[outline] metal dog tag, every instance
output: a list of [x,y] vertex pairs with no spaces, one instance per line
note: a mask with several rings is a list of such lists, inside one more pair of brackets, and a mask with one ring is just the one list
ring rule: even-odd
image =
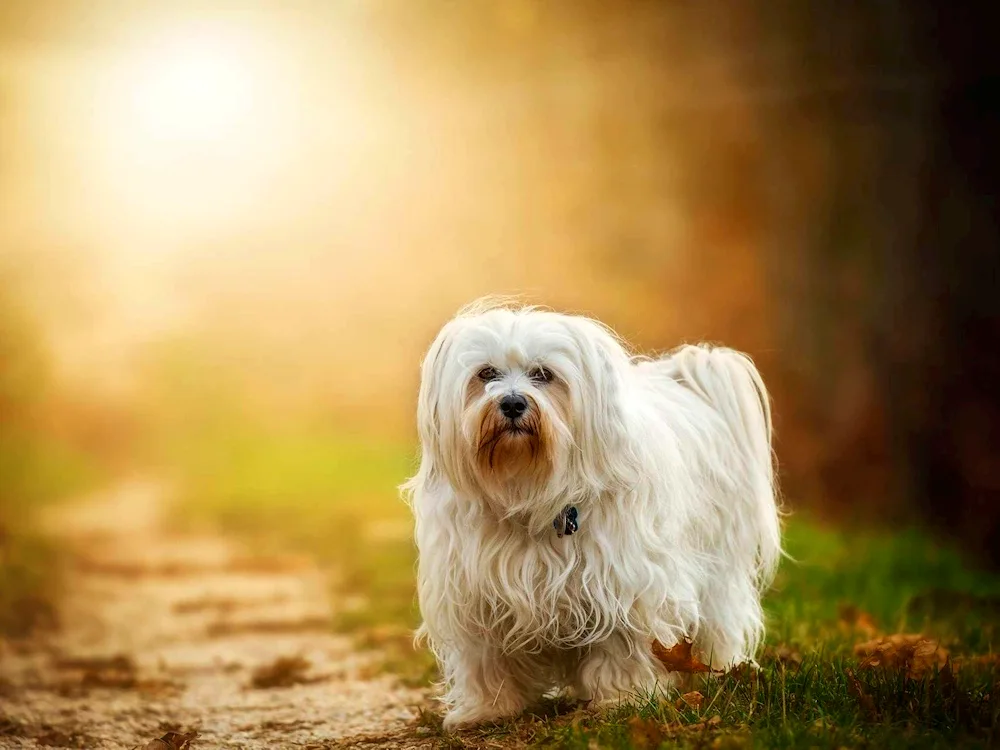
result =
[[578,511],[576,507],[567,504],[553,522],[553,526],[556,531],[559,538],[566,536],[570,536],[579,530]]

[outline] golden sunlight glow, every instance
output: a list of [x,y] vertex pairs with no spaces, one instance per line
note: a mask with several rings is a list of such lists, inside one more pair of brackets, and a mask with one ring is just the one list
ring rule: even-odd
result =
[[193,34],[188,38],[174,39],[153,48],[145,59],[137,62],[134,82],[134,124],[151,146],[173,141],[217,141],[233,136],[254,112],[257,81],[250,52],[232,40],[206,34]]
[[[96,131],[99,135],[98,166],[110,189],[117,227],[129,225],[142,236],[156,231],[161,248],[171,245],[170,233],[222,227],[253,213],[265,199],[274,174],[285,167],[296,139],[294,50],[282,48],[254,25],[218,24],[178,25],[152,35],[138,35],[109,62],[103,100],[98,101]],[[149,241],[132,246],[149,248]]]

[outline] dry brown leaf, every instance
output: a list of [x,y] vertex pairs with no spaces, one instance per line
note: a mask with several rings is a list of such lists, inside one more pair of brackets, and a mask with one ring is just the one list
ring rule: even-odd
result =
[[861,612],[855,622],[855,628],[874,636],[878,631],[878,627],[872,615],[866,612]]
[[654,640],[652,644],[652,654],[669,672],[689,673],[700,673],[716,671],[704,664],[692,655],[693,645],[691,641],[682,640],[668,650],[659,640]]
[[[135,661],[130,657],[123,654],[109,656],[75,657],[64,657],[57,660],[55,665],[58,670],[71,673],[81,688],[94,688],[133,689],[140,686]],[[72,679],[67,684],[67,688],[73,683]]]
[[704,701],[704,697],[699,691],[692,691],[682,695],[676,702],[675,705],[677,709],[681,709],[685,707],[700,708]]
[[760,677],[758,669],[753,663],[745,662],[734,666],[726,673],[727,677],[739,683],[745,683],[758,680]]
[[140,747],[133,750],[190,750],[194,741],[198,736],[198,732],[186,733],[168,732],[161,737],[153,740]]
[[864,633],[870,638],[874,637],[878,632],[878,628],[876,622],[871,614],[860,609],[854,605],[841,605],[838,612],[840,625],[845,629],[852,631]]
[[783,644],[772,650],[770,648],[767,653],[776,661],[787,666],[799,666],[802,662],[802,656],[797,650],[787,645]]
[[300,655],[293,657],[279,657],[273,662],[255,669],[252,675],[251,684],[254,688],[263,689],[268,688],[285,687],[314,681],[306,676],[306,672],[311,668],[311,662]]
[[636,716],[629,720],[629,734],[630,744],[635,748],[650,749],[659,747],[666,737],[666,732],[663,725],[652,719],[646,719]]
[[135,664],[131,657],[125,654],[117,654],[110,656],[68,657],[63,657],[56,660],[55,667],[60,670],[78,670],[82,671],[93,670],[111,670],[123,672],[135,671]]
[[848,668],[845,672],[848,682],[848,690],[850,694],[858,700],[859,704],[865,713],[870,717],[874,717],[877,712],[873,698],[865,692],[862,685],[852,670]]
[[266,634],[291,633],[322,632],[329,630],[330,624],[329,618],[325,616],[307,616],[297,619],[288,620],[279,618],[273,619],[242,621],[223,620],[210,623],[205,629],[205,633],[208,637],[215,638],[245,633]]
[[910,678],[918,678],[928,672],[932,673],[936,670],[940,671],[947,665],[949,655],[947,650],[943,648],[936,641],[924,640],[914,645],[913,656],[907,673]]
[[905,671],[908,677],[917,679],[936,668],[940,671],[948,662],[948,651],[940,646],[938,642],[918,634],[896,634],[858,644],[854,648],[854,654],[863,658],[858,668],[869,668],[880,667],[884,669],[896,669]]
[[409,628],[390,625],[380,625],[365,630],[359,634],[361,645],[372,648],[383,648],[387,646],[399,646],[413,650],[413,631]]

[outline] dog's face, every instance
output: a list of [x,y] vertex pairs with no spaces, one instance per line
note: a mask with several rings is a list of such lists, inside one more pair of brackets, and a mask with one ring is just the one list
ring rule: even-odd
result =
[[629,358],[608,330],[587,319],[534,310],[500,309],[458,316],[443,328],[424,360],[418,416],[425,461],[431,461],[431,471],[440,471],[455,488],[484,498],[504,514],[520,512],[528,506],[564,502],[555,496],[582,492],[584,484],[604,481],[600,474],[616,436],[622,377]]
[[528,482],[537,485],[547,481],[569,432],[572,406],[569,381],[557,373],[556,366],[543,352],[502,345],[499,341],[487,341],[479,348],[481,361],[469,369],[466,379],[462,431],[481,480],[485,483],[501,485]]

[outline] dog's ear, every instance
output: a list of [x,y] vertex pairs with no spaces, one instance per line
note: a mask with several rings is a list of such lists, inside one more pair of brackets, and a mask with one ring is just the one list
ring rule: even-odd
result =
[[405,500],[412,504],[421,493],[430,492],[443,483],[455,484],[454,479],[461,474],[457,448],[456,415],[461,409],[462,389],[456,381],[461,364],[456,361],[457,336],[462,319],[456,318],[446,324],[436,336],[421,363],[421,374],[417,405],[417,421],[421,450],[419,471],[400,487]]
[[440,474],[442,457],[446,448],[443,444],[448,439],[444,431],[442,411],[447,407],[441,400],[452,395],[446,385],[446,369],[454,337],[454,320],[442,328],[431,345],[421,364],[421,377],[418,398],[417,414],[418,430],[422,449],[421,472],[427,480],[435,479]]
[[595,321],[582,317],[569,319],[569,331],[576,345],[579,358],[580,375],[578,387],[572,389],[576,421],[574,437],[578,450],[574,452],[578,470],[587,484],[597,491],[605,489],[612,484],[632,481],[635,471],[627,439],[626,389],[631,366],[629,354],[610,330]]

